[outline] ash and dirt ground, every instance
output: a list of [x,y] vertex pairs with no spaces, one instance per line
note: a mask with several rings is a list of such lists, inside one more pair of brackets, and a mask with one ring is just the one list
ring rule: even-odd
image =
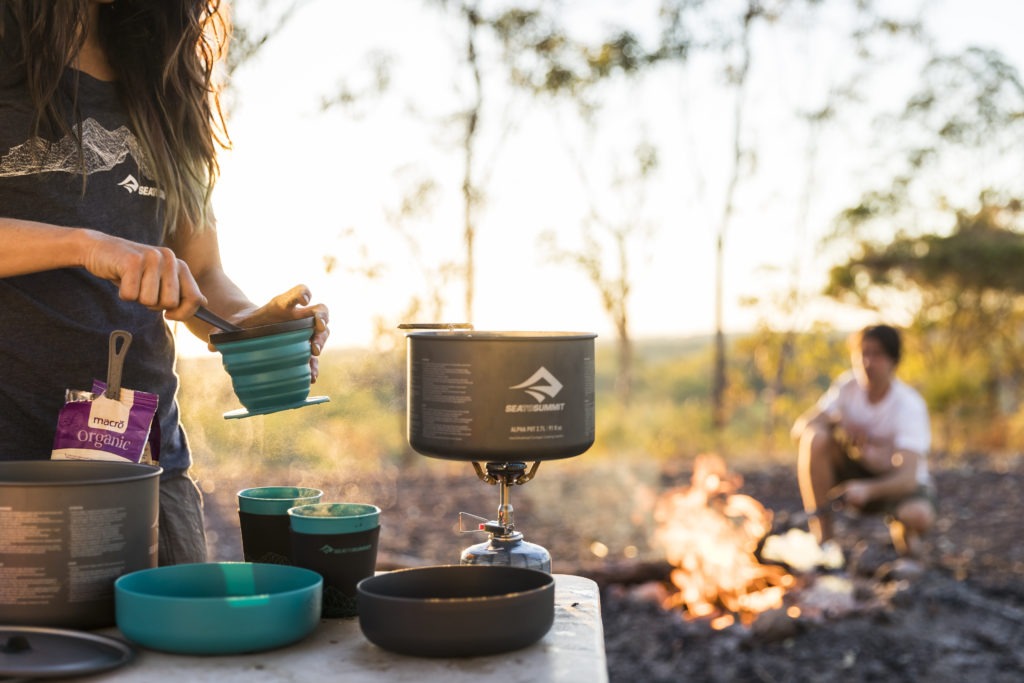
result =
[[[683,466],[672,469],[573,459],[542,464],[534,480],[512,490],[516,521],[528,540],[544,545],[553,556],[553,572],[589,575],[600,584],[610,682],[744,681],[817,682],[906,681],[1016,683],[1024,679],[1024,457],[979,456],[932,464],[939,496],[939,521],[926,549],[926,570],[914,578],[889,571],[896,556],[879,517],[840,519],[847,569],[838,576],[856,585],[854,606],[791,619],[781,614],[717,631],[704,620],[689,620],[678,610],[664,610],[655,598],[670,590],[661,554],[652,541],[654,523],[651,510],[656,497],[672,487],[689,485],[690,472]],[[383,507],[380,568],[457,563],[461,548],[483,539],[455,531],[459,511],[493,518],[497,503],[496,488],[478,480],[470,464],[415,458],[401,467],[369,468],[341,467],[330,475],[315,477],[306,472],[226,476],[204,481],[211,559],[241,560],[235,497],[241,487],[286,482],[321,487],[326,499],[371,501]],[[792,465],[776,464],[735,469],[744,477],[740,493],[752,496],[773,512],[773,534],[805,526]],[[815,576],[801,576],[801,585],[812,585]]]

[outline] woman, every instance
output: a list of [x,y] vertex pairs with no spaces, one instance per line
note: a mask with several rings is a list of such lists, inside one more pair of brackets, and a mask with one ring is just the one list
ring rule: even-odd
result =
[[126,329],[134,335],[122,378],[125,386],[158,394],[159,461],[162,466],[159,563],[202,562],[206,556],[200,496],[187,472],[192,460],[175,401],[174,342],[165,320],[180,321],[203,340],[212,328],[192,316],[204,304],[241,327],[315,315],[311,368],[315,382],[319,354],[328,336],[328,309],[322,304],[311,305],[311,293],[301,284],[257,307],[223,271],[210,201],[218,170],[216,150],[226,138],[211,74],[227,37],[227,26],[216,0],[58,0],[0,0],[0,435],[0,459],[49,458],[65,388],[90,388],[93,378],[106,376],[108,335],[115,329]]

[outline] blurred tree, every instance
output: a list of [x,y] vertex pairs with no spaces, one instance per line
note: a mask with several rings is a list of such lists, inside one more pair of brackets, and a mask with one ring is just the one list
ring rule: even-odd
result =
[[498,81],[504,78],[500,65],[483,54],[483,45],[492,39],[497,29],[494,12],[488,12],[481,0],[427,0],[427,4],[434,5],[450,13],[461,27],[461,56],[455,76],[464,91],[462,108],[451,118],[460,126],[459,140],[462,176],[459,188],[462,206],[462,234],[463,262],[461,268],[463,288],[463,314],[466,321],[473,321],[476,287],[476,245],[480,223],[480,214],[486,195],[485,189],[500,146],[516,123],[510,115],[508,107],[487,130],[498,141],[489,158],[490,168],[481,162],[484,156],[482,141],[485,111],[498,111],[485,85],[490,77]]
[[617,338],[615,394],[623,406],[629,405],[633,383],[633,342],[630,327],[630,304],[634,282],[633,265],[638,251],[651,241],[653,232],[643,216],[647,184],[659,166],[658,150],[644,138],[638,141],[628,162],[613,160],[612,165],[627,167],[613,172],[608,187],[595,188],[600,181],[596,170],[605,165],[586,155],[598,147],[592,141],[599,127],[610,124],[600,116],[609,81],[637,78],[658,57],[644,50],[638,37],[628,30],[617,30],[595,44],[574,37],[560,25],[558,15],[536,9],[510,8],[496,17],[491,24],[503,48],[503,55],[513,85],[540,99],[571,101],[590,136],[584,150],[569,150],[579,179],[586,192],[586,209],[579,246],[566,247],[551,228],[542,233],[538,244],[549,260],[577,267],[597,290],[602,308],[612,323]]
[[950,420],[962,417],[993,417],[1018,409],[1024,377],[1024,347],[1019,340],[1024,324],[1024,234],[1019,232],[1022,216],[1020,199],[997,202],[995,197],[985,195],[977,213],[956,212],[956,225],[950,234],[903,235],[886,244],[860,243],[857,255],[832,269],[827,294],[879,310],[891,310],[894,297],[913,309],[912,327],[932,371],[922,377],[931,408]]
[[730,364],[729,399],[739,423],[744,426],[739,431],[753,434],[760,431],[761,448],[764,453],[774,453],[791,449],[789,434],[793,418],[814,403],[839,373],[849,368],[849,357],[844,334],[838,333],[825,323],[817,323],[803,333],[787,330],[778,330],[764,324],[750,334],[737,338],[730,353],[737,360]]
[[473,321],[475,290],[475,246],[477,229],[476,210],[481,191],[476,185],[475,170],[475,144],[483,101],[483,88],[480,62],[477,50],[477,44],[481,21],[478,2],[464,2],[458,7],[465,22],[465,64],[471,74],[472,90],[470,101],[464,114],[465,130],[463,137],[463,181],[461,187],[463,202],[463,240],[465,251],[465,287],[464,312],[465,320]]
[[[856,59],[846,70],[832,73],[820,93],[808,87],[801,92],[802,98],[794,113],[806,132],[802,153],[792,158],[801,160],[793,176],[799,188],[792,221],[794,249],[788,269],[761,269],[766,278],[774,274],[780,276],[778,288],[768,288],[747,298],[743,304],[761,311],[760,321],[752,336],[745,339],[743,352],[754,355],[765,382],[764,391],[751,398],[764,404],[763,431],[766,449],[772,450],[777,435],[783,435],[787,442],[791,419],[807,407],[806,382],[791,383],[790,364],[798,360],[802,367],[808,360],[802,334],[831,335],[831,327],[815,320],[811,304],[821,297],[820,286],[808,287],[808,276],[819,270],[823,255],[822,246],[809,243],[815,211],[829,188],[822,173],[836,162],[821,150],[835,134],[848,135],[843,129],[844,124],[863,113],[874,79],[893,63],[894,55],[907,48],[920,48],[924,44],[921,21],[913,17],[898,20],[882,15],[869,1],[852,6],[854,22],[847,35],[835,34],[834,39],[846,41]],[[824,21],[822,15],[828,7],[843,3],[810,2],[806,19],[797,19],[796,40],[813,40],[813,29]],[[814,387],[820,391],[831,379],[827,373]],[[844,348],[839,369],[849,363]],[[743,353],[737,348],[742,364]]]
[[724,329],[724,267],[725,245],[736,204],[736,195],[743,173],[744,158],[748,153],[744,148],[743,135],[747,108],[746,93],[753,54],[752,45],[752,35],[756,22],[762,19],[774,19],[773,13],[767,12],[761,0],[748,0],[740,20],[740,31],[735,39],[737,56],[726,69],[728,82],[734,87],[734,100],[731,115],[731,132],[732,144],[726,189],[715,237],[715,251],[714,356],[711,404],[713,429],[720,431],[726,424],[725,397],[727,387],[726,374],[726,353]]
[[[488,81],[504,79],[501,64],[488,55],[486,47],[493,39],[494,20],[486,12],[486,3],[479,0],[425,0],[425,5],[439,12],[446,35],[451,35],[455,59],[451,71],[455,94],[455,109],[437,113],[435,102],[405,101],[403,115],[436,130],[446,153],[457,150],[460,176],[457,184],[461,207],[461,258],[444,255],[432,263],[425,247],[437,241],[436,227],[426,223],[449,184],[435,169],[415,169],[407,163],[396,171],[403,192],[397,206],[385,208],[388,224],[397,231],[414,265],[423,276],[424,292],[414,293],[398,316],[402,321],[438,322],[473,322],[477,283],[476,246],[488,182],[503,143],[515,125],[514,111],[502,105],[499,88],[487,88]],[[321,108],[325,111],[342,107],[349,115],[364,116],[365,112],[355,110],[358,105],[378,105],[391,88],[394,59],[390,54],[380,52],[370,55],[368,66],[374,77],[360,88],[341,81],[332,94],[322,99]],[[378,345],[389,345],[395,337],[394,327],[382,317],[375,321],[375,338]],[[462,312],[458,321],[445,313],[455,287],[462,288]],[[447,96],[437,101],[450,101]]]
[[[775,436],[781,427],[788,432],[787,417],[792,417],[794,407],[791,403],[784,405],[786,397],[793,391],[807,384],[790,384],[787,380],[791,365],[797,356],[797,332],[808,295],[803,288],[803,255],[797,251],[793,256],[790,266],[788,286],[771,303],[777,318],[783,321],[777,331],[763,318],[753,336],[754,342],[753,354],[760,359],[767,382],[763,394],[763,400],[766,407],[763,426],[766,452],[772,452],[775,446]],[[823,128],[830,122],[834,110],[832,93],[828,103],[818,111],[806,113],[801,117],[807,122],[807,138],[804,151],[802,188],[798,210],[794,223],[797,244],[804,244],[808,230],[810,208],[817,190],[816,175],[818,168],[818,144]],[[767,348],[758,343],[759,339],[767,344]]]
[[[1020,409],[1024,379],[1024,349],[1019,340],[1024,324],[1024,278],[1019,270],[1024,254],[1021,205],[1024,189],[1019,166],[1019,149],[1024,137],[1024,87],[1016,70],[997,52],[972,48],[958,54],[934,56],[923,68],[920,89],[911,96],[900,116],[884,121],[887,139],[900,142],[900,156],[887,159],[888,181],[862,195],[860,202],[839,214],[835,238],[853,243],[852,256],[832,269],[826,293],[836,299],[852,301],[896,319],[909,320],[913,340],[925,362],[918,365],[918,380],[932,409],[938,413],[947,448],[956,436],[958,423],[990,424],[993,438],[999,441],[1003,419]],[[894,238],[882,239],[895,225],[898,229]]]
[[[714,353],[711,398],[712,425],[721,432],[729,420],[728,368],[724,318],[725,266],[729,238],[747,181],[775,172],[760,163],[761,140],[755,135],[762,126],[759,108],[750,95],[760,86],[773,56],[769,32],[785,36],[787,31],[806,32],[817,25],[828,26],[827,6],[844,10],[851,24],[843,30],[829,32],[830,41],[852,41],[854,52],[864,65],[870,62],[873,41],[916,34],[920,23],[914,19],[895,19],[885,16],[873,0],[742,0],[725,3],[708,3],[701,0],[662,0],[662,44],[659,61],[693,60],[695,55],[709,56],[721,63],[722,82],[731,90],[731,108],[724,113],[729,127],[728,147],[721,156],[728,160],[722,180],[724,187],[714,223]],[[793,112],[809,126],[805,158],[803,199],[794,223],[797,233],[805,233],[815,180],[818,138],[826,124],[831,123],[837,111],[859,98],[858,87],[863,74],[848,75],[844,72],[828,87],[823,100]],[[773,401],[787,390],[781,384],[787,360],[793,356],[793,328],[777,349],[775,376],[764,398]],[[799,263],[795,254],[790,290],[774,301],[773,305],[798,311],[806,297],[800,289]],[[770,407],[766,419],[775,420],[778,414]],[[790,164],[797,155],[790,155],[785,161]],[[769,74],[776,82],[779,74]]]
[[648,144],[641,144],[635,151],[635,170],[616,179],[613,184],[613,196],[626,200],[633,199],[635,203],[623,212],[623,219],[616,221],[607,218],[607,214],[592,201],[590,215],[583,226],[582,247],[568,249],[560,245],[555,231],[549,229],[542,234],[540,240],[541,248],[552,261],[571,264],[581,270],[598,291],[603,309],[612,321],[616,334],[617,357],[615,392],[623,406],[629,406],[632,392],[634,351],[629,318],[633,277],[630,265],[632,254],[631,244],[636,240],[643,241],[650,238],[650,230],[641,217],[646,182],[658,165],[656,150]]
[[464,305],[463,314],[466,321],[473,321],[476,278],[476,242],[478,227],[478,210],[483,198],[483,193],[477,167],[477,151],[484,101],[482,65],[478,45],[481,39],[481,31],[487,26],[481,14],[481,3],[477,0],[427,0],[432,4],[436,4],[455,13],[463,24],[464,49],[461,66],[468,74],[469,90],[465,107],[457,116],[462,126],[461,140],[462,178],[460,189],[462,200],[462,223]]
[[280,0],[259,0],[240,13],[236,4],[232,8],[230,45],[223,65],[225,80],[226,109],[230,111],[238,103],[232,84],[231,77],[239,68],[253,60],[272,39],[283,31],[307,0],[291,0],[282,7]]

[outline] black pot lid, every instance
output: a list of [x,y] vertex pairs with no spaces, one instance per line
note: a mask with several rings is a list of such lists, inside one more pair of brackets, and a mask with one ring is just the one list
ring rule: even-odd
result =
[[17,626],[0,626],[0,676],[28,678],[54,678],[85,675],[113,669],[131,661],[136,651],[124,641],[90,632],[41,627]]
[[244,340],[314,327],[316,319],[312,316],[242,329],[238,331],[213,333],[209,337],[210,342],[214,344]]

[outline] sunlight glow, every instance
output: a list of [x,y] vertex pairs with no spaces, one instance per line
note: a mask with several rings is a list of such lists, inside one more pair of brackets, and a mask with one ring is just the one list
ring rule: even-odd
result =
[[[236,106],[228,123],[235,150],[222,156],[222,179],[214,197],[225,269],[254,301],[261,302],[303,281],[332,309],[332,346],[366,345],[377,323],[397,326],[412,297],[428,300],[439,276],[428,271],[444,260],[462,264],[459,129],[449,124],[466,101],[465,83],[458,81],[459,27],[428,3],[397,0],[385,3],[311,3],[234,76]],[[566,246],[577,245],[594,206],[610,222],[634,220],[650,228],[653,239],[631,253],[631,331],[635,337],[704,334],[713,331],[714,236],[727,169],[729,93],[721,88],[719,65],[694,61],[687,73],[668,71],[646,82],[616,87],[605,115],[622,119],[593,135],[581,125],[573,108],[491,88],[477,152],[477,179],[483,189],[478,212],[476,304],[472,322],[480,329],[585,330],[610,338],[615,335],[595,286],[578,270],[548,261],[538,249],[538,234],[552,229]],[[805,45],[791,40],[765,50],[765,67],[785,76],[774,92],[751,92],[759,120],[750,130],[766,143],[757,160],[764,172],[744,183],[725,249],[725,331],[750,330],[767,311],[741,306],[741,299],[780,293],[791,284],[792,265],[801,264],[803,289],[817,292],[826,270],[815,244],[858,182],[855,153],[829,140],[805,227],[799,228],[803,170],[797,167],[806,131],[786,112],[814,106],[816,65],[833,64],[828,42],[808,36]],[[1009,27],[1021,25],[1007,16],[1024,8],[998,5],[1000,21],[991,23],[996,0],[968,3],[947,0],[930,13],[941,36],[952,43],[992,42],[1020,61],[1024,48]],[[608,192],[609,183],[622,171],[633,145],[645,139],[660,146],[661,170],[640,199]],[[387,54],[392,63],[390,92],[355,100],[350,106],[321,111],[319,104],[343,83],[366,90],[375,55]],[[429,213],[397,225],[395,218],[405,193],[425,178],[440,183]],[[851,327],[871,317],[833,305],[809,304],[780,322],[800,325],[830,316]],[[461,321],[463,293],[457,277],[440,287],[447,305],[440,311],[424,310],[419,316]],[[622,22],[622,4],[601,1],[576,12],[594,28]],[[204,354],[205,344],[181,340],[182,354]],[[239,2],[232,7],[242,20],[253,20],[254,7]],[[590,171],[585,183],[577,172],[581,164]],[[412,238],[423,254],[410,252]]]

